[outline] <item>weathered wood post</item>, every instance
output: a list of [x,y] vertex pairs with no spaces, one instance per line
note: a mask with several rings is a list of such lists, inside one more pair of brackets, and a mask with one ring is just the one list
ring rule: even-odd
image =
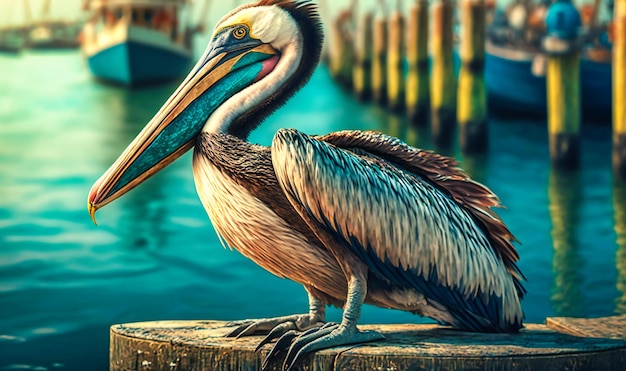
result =
[[547,36],[543,40],[543,48],[548,58],[547,79],[548,113],[548,125],[550,141],[550,152],[553,165],[558,168],[578,168],[580,161],[580,140],[579,136],[581,115],[580,71],[580,56],[578,38],[578,31],[581,23],[579,13],[569,0],[558,0],[549,7],[546,17]]
[[346,9],[341,11],[337,17],[330,25],[330,39],[331,43],[330,48],[330,72],[332,77],[337,80],[343,85],[348,88],[352,88],[353,52],[353,35],[351,31],[351,27],[352,13],[350,9]]
[[372,95],[372,70],[373,48],[373,17],[372,13],[368,12],[362,16],[356,35],[355,56],[355,65],[353,77],[353,83],[354,91],[358,99],[363,100],[369,100]]
[[[357,344],[348,348],[338,347],[310,353],[296,366],[295,370],[360,371],[383,370],[452,370],[461,369],[484,370],[546,370],[581,369],[593,371],[621,371],[626,361],[626,315],[593,319],[547,318],[545,324],[527,323],[519,334],[495,334],[454,331],[437,325],[417,324],[389,325],[364,325],[359,328],[366,330],[374,329],[384,334],[385,340],[381,342]],[[254,351],[261,340],[262,336],[224,337],[231,329],[225,322],[209,321],[165,321],[123,324],[112,326],[110,332],[110,355],[109,370],[114,371],[141,370],[161,371],[206,370],[216,371],[259,370],[273,344],[267,344],[258,351]],[[267,367],[271,370],[281,370],[286,352],[279,352]]]
[[386,98],[387,83],[386,75],[387,53],[387,20],[384,18],[377,18],[374,23],[373,45],[374,49],[374,53],[372,65],[372,88],[374,100],[380,104],[386,104]]
[[485,21],[485,0],[460,0],[460,15],[461,19],[460,44],[459,51],[461,62],[458,81],[457,108],[457,118],[459,125],[459,129],[461,147],[464,153],[482,153],[486,151],[488,143],[487,122],[487,97],[484,76],[484,54],[486,26]]
[[329,34],[328,61],[329,72],[332,78],[336,80],[340,80],[341,72],[342,69],[341,64],[341,59],[342,51],[344,47],[341,32],[340,26],[338,18],[334,18],[330,23],[328,32]]
[[431,37],[432,66],[431,77],[431,117],[433,141],[438,147],[448,147],[452,143],[456,119],[456,84],[453,65],[453,4],[451,0],[437,0],[432,7],[433,15],[433,21]]
[[614,5],[614,32],[615,38],[612,51],[613,55],[613,160],[614,172],[616,176],[626,179],[626,0],[615,0]]
[[428,29],[428,0],[416,0],[414,5],[410,9],[407,29],[406,46],[408,69],[406,84],[406,103],[409,122],[417,126],[426,126],[427,122],[429,106],[429,82]]
[[404,69],[405,51],[404,42],[405,30],[405,20],[401,10],[401,2],[398,0],[396,8],[391,14],[389,22],[387,62],[387,104],[389,109],[394,112],[398,112],[404,110],[405,78]]

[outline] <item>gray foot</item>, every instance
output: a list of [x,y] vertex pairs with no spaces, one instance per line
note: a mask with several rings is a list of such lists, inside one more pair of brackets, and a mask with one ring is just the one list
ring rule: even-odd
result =
[[244,336],[249,336],[255,334],[269,334],[261,343],[258,348],[275,338],[280,336],[290,330],[304,331],[316,325],[321,325],[321,320],[317,315],[309,314],[299,314],[294,315],[271,318],[255,319],[230,322],[225,325],[228,327],[236,327],[225,336],[238,338]]
[[263,366],[264,369],[269,365],[269,360],[282,350],[286,349],[289,346],[288,352],[283,365],[283,370],[288,371],[308,353],[316,350],[325,349],[337,346],[364,343],[384,339],[383,335],[375,331],[361,331],[355,327],[349,327],[342,325],[330,323],[319,327],[315,327],[299,335],[293,330],[286,333],[280,338],[264,361]]

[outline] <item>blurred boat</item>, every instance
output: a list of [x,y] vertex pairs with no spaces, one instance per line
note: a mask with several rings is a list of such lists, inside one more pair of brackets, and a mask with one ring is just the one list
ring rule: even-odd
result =
[[77,48],[80,46],[78,38],[82,27],[81,23],[77,21],[64,19],[56,19],[52,16],[51,9],[51,0],[44,0],[41,15],[36,19],[32,20],[30,5],[28,0],[24,0],[25,12],[27,19],[30,23],[30,28],[27,34],[26,45],[29,49],[54,49]]
[[27,43],[27,47],[31,49],[55,49],[78,48],[80,45],[79,36],[82,25],[79,23],[71,21],[41,21],[32,26],[28,34]]
[[20,52],[24,46],[25,42],[24,29],[20,27],[7,27],[0,29],[0,53],[11,53],[15,54]]
[[21,5],[26,9],[27,5],[26,0],[11,0],[2,5],[4,12],[0,16],[0,53],[6,54],[4,53],[17,54],[22,50],[25,44],[26,37],[28,30],[28,26],[19,21],[17,10],[19,10],[18,6]]
[[188,0],[90,0],[86,4],[89,15],[82,34],[82,49],[92,73],[96,78],[110,82],[127,86],[142,85],[176,79],[183,76],[188,70],[191,62],[191,37],[194,31],[185,19],[188,14]]
[[[545,115],[547,110],[546,87],[546,57],[541,51],[541,41],[545,34],[545,17],[550,1],[541,1],[535,5],[522,1],[514,3],[507,11],[496,8],[492,14],[490,25],[487,31],[488,39],[485,50],[485,81],[489,97],[490,108],[510,113],[523,114]],[[609,118],[612,110],[612,71],[610,43],[607,30],[610,30],[610,25],[600,24],[596,21],[599,1],[595,0],[594,4],[582,8],[583,28],[580,67],[581,81],[581,108],[586,117],[603,120]]]
[[[499,46],[487,41],[485,53],[485,81],[488,91],[490,107],[502,111],[541,115],[545,115],[547,108],[545,66],[546,60],[544,55],[539,52],[526,51],[510,47]],[[602,119],[610,117],[612,108],[612,65],[610,60],[597,59],[592,51],[582,54],[580,65],[582,110],[585,115]]]

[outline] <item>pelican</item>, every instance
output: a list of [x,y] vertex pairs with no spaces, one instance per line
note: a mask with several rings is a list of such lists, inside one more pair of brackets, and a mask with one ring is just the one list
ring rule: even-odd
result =
[[[520,302],[525,293],[512,233],[492,209],[501,203],[488,188],[470,179],[452,158],[411,147],[396,138],[372,131],[344,131],[312,137],[293,129],[279,129],[269,147],[248,143],[249,133],[307,82],[319,62],[323,38],[317,7],[312,1],[263,0],[236,8],[218,22],[205,53],[179,87],[109,169],[94,184],[88,196],[88,209],[95,223],[95,211],[113,201],[193,148],[193,175],[199,197],[220,239],[271,273],[301,283],[309,295],[309,313],[235,322],[230,336],[245,336],[257,333],[267,334],[258,347],[278,338],[264,364],[281,349],[288,349],[284,367],[289,370],[304,354],[319,349],[384,339],[377,331],[360,331],[357,326],[363,303],[402,310],[429,317],[457,329],[480,332],[516,332],[522,327],[523,313]],[[325,323],[325,309],[329,304],[344,308],[340,323]]]

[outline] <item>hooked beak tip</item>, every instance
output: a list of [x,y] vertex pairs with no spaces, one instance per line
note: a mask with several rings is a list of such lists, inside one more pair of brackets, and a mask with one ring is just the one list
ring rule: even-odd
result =
[[96,226],[98,225],[96,219],[95,214],[97,210],[97,208],[93,203],[89,202],[88,203],[88,211],[91,217],[93,222]]

